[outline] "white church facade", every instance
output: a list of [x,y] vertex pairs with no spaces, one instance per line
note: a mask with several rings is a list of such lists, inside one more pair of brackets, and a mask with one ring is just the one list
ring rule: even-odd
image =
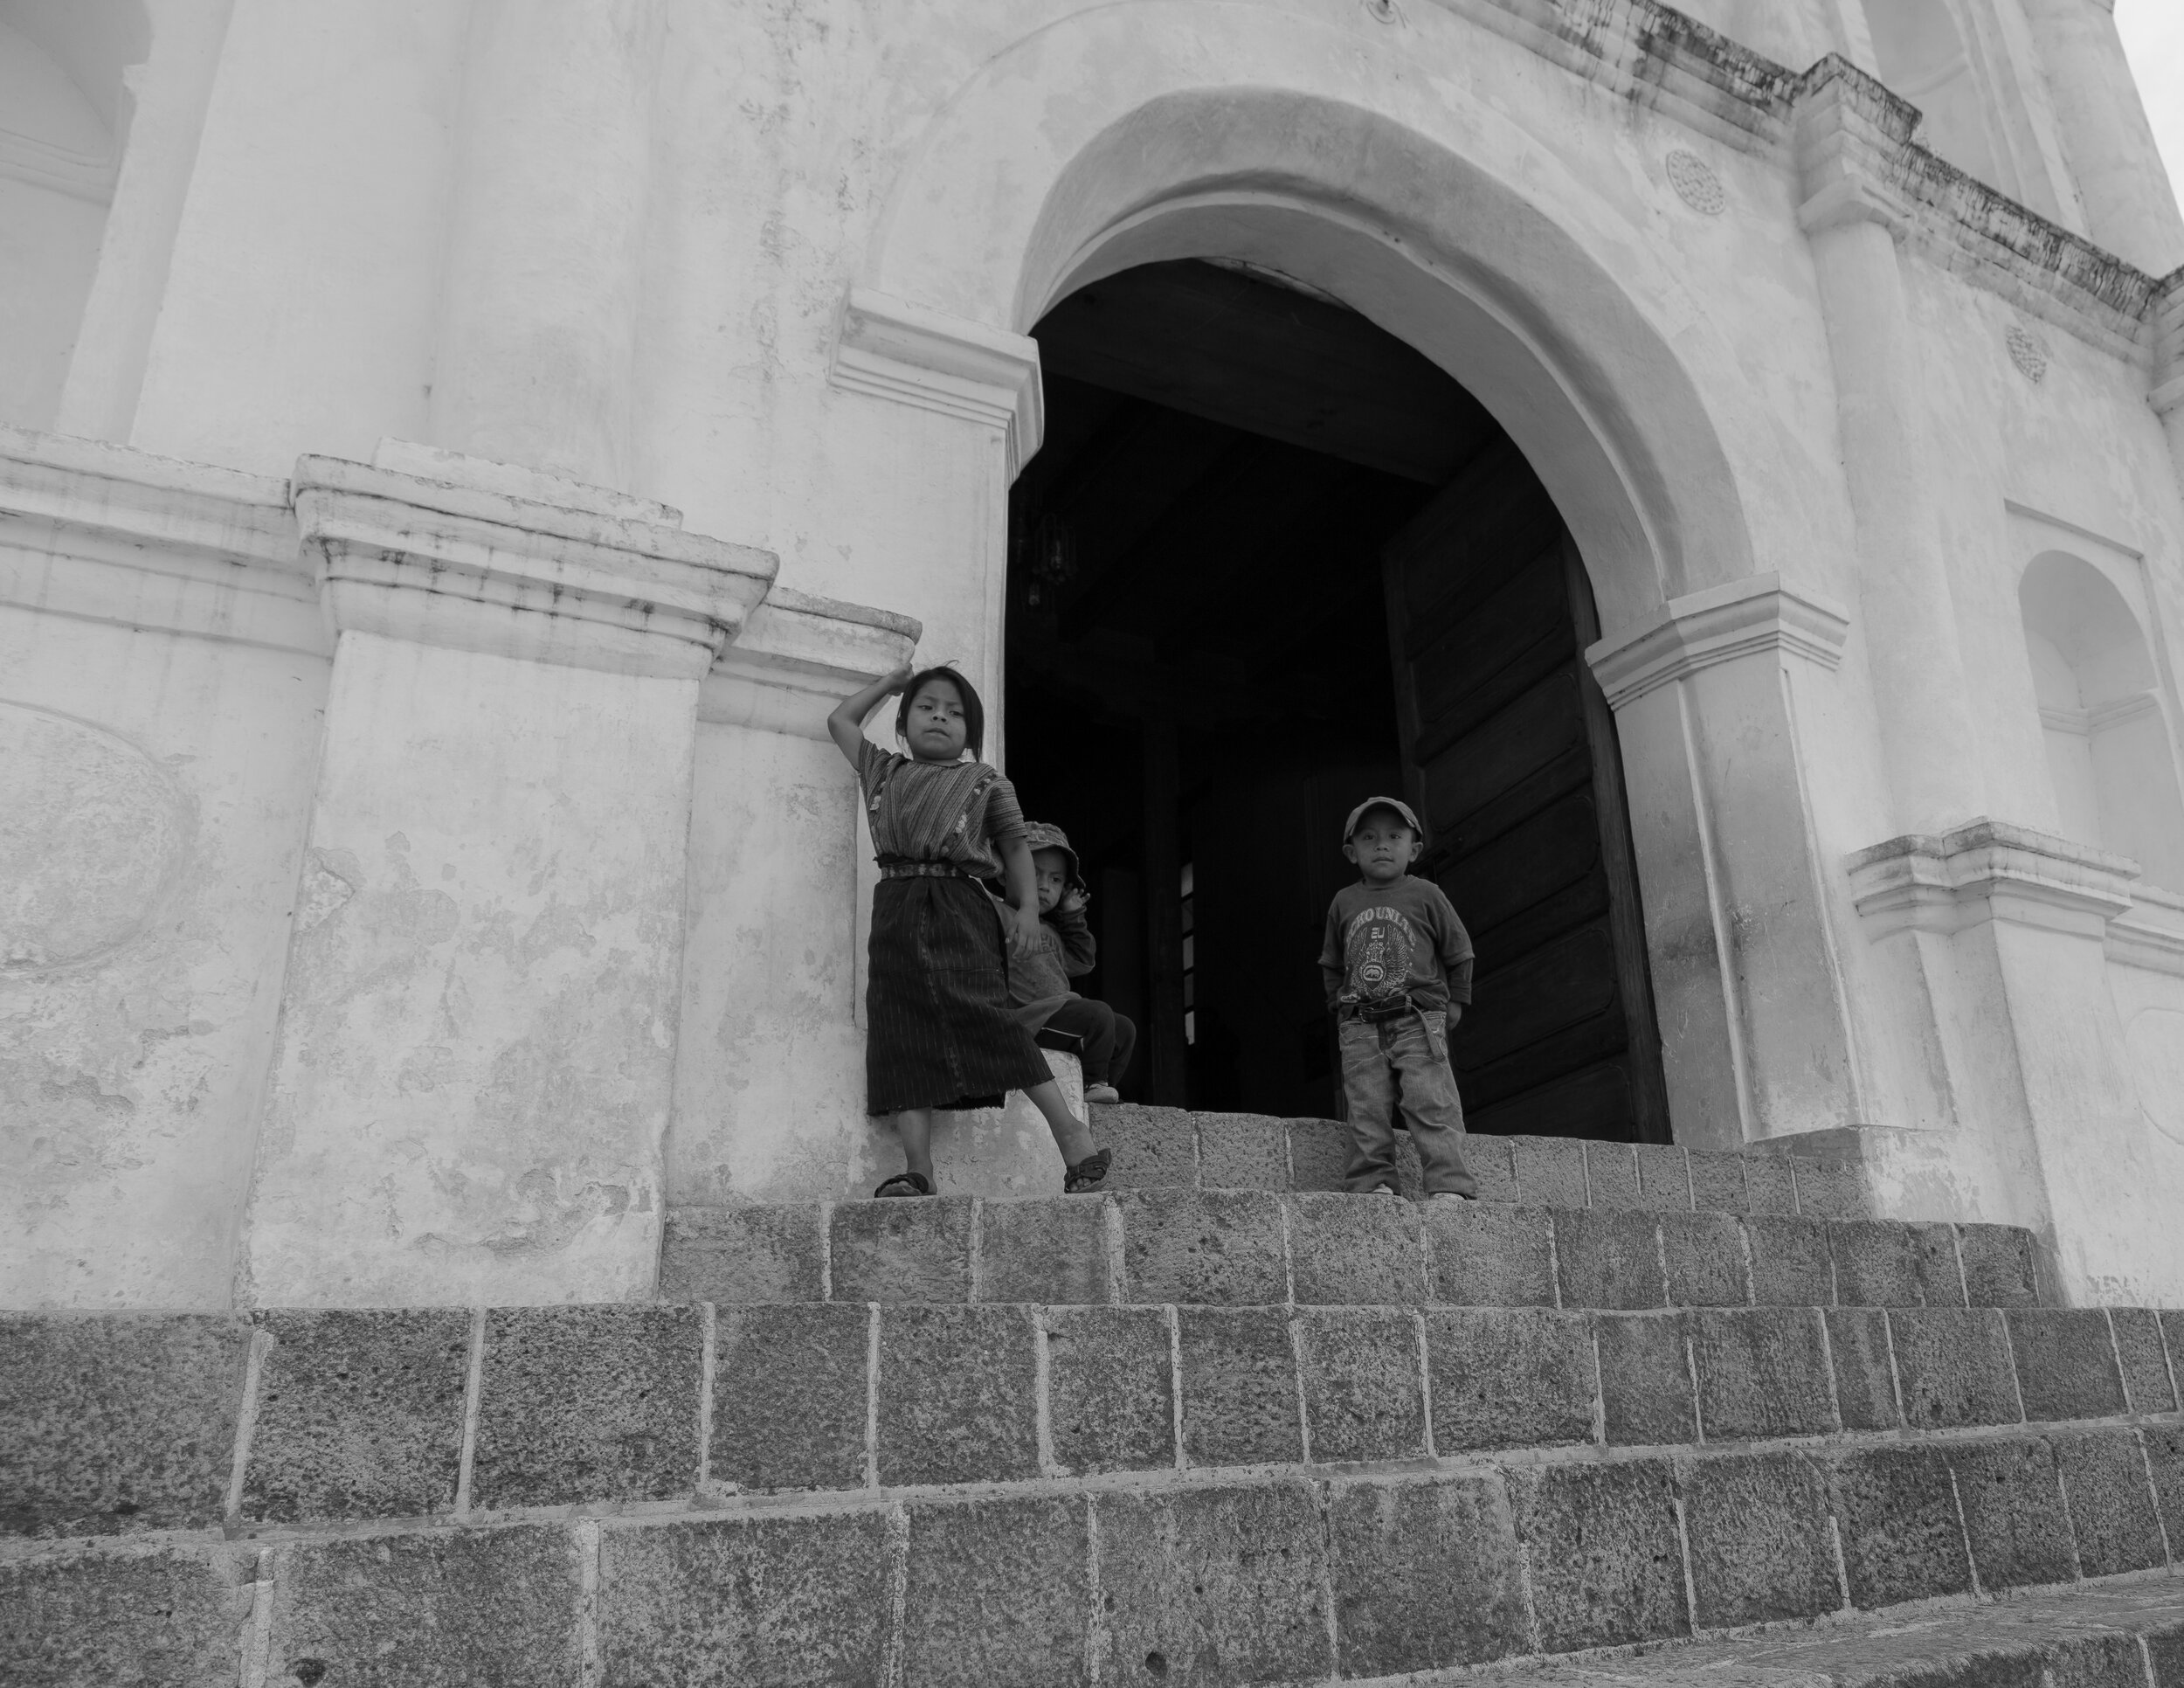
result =
[[[1482,910],[1523,860],[1540,883],[1482,928],[1474,1124],[1854,1161],[1881,1216],[2024,1225],[2046,1240],[2073,1304],[2184,1302],[2184,230],[2104,0],[922,0],[706,5],[665,0],[0,0],[0,1306],[45,1310],[509,1304],[646,1299],[674,1208],[865,1194],[895,1151],[863,1107],[860,955],[874,869],[826,711],[909,656],[957,662],[992,709],[989,752],[1029,792],[1121,781],[1068,824],[1098,842],[1111,990],[1148,1021],[1147,1100],[1302,1117],[1324,1079],[1308,1015],[1244,972],[1313,977],[1317,856],[1269,890],[1292,793],[1380,763],[1445,824]],[[1033,1116],[963,1117],[944,1161],[957,1190],[1045,1194],[1060,1167]],[[1299,688],[1375,697],[1386,752],[1234,771],[1353,723],[1274,724]],[[1412,638],[1537,489],[1552,563]],[[1559,882],[1530,839],[1570,801],[1589,854]],[[1299,681],[1355,620],[1372,676]],[[1222,960],[1220,921],[1268,934],[1265,965]],[[1302,337],[1231,356],[1253,310]],[[1552,636],[1518,629],[1528,580],[1552,597]],[[1327,502],[1286,505],[1324,459]]]

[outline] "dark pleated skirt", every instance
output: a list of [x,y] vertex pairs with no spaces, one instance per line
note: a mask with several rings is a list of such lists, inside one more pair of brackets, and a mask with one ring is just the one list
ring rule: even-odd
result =
[[1027,1030],[1012,1016],[1007,987],[1006,954],[999,911],[990,896],[966,878],[920,876],[883,880],[875,888],[868,955],[867,1111],[875,1116],[924,1107],[953,1110],[1000,1106],[1009,1090],[1028,1088],[1052,1078],[1052,1071]]

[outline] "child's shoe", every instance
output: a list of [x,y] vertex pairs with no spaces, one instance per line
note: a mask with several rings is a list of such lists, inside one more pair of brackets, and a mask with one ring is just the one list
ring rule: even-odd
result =
[[1443,1191],[1432,1193],[1430,1200],[1439,1202],[1472,1203],[1477,1200],[1475,1194],[1454,1191]]
[[1120,1103],[1121,1100],[1118,1090],[1110,1083],[1098,1083],[1086,1087],[1083,1098],[1088,1104],[1112,1105]]
[[1075,1164],[1066,1167],[1064,1193],[1088,1193],[1097,1189],[1106,1178],[1112,1161],[1112,1149],[1102,1149]]
[[932,1181],[923,1174],[907,1171],[885,1180],[874,1192],[874,1198],[904,1198],[935,1195],[936,1188]]
[[1374,1194],[1393,1197],[1400,1197],[1400,1192],[1394,1185],[1382,1184],[1372,1190]]

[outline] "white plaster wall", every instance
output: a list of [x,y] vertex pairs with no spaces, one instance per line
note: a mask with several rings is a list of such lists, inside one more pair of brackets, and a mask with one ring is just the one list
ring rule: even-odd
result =
[[[124,621],[35,612],[0,607],[0,882],[12,936],[65,910],[100,947],[54,971],[0,962],[0,1304],[24,1306],[225,1308],[230,1302],[233,1258],[318,743],[328,665],[316,652],[134,629]],[[67,847],[61,858],[24,859],[45,840]]]

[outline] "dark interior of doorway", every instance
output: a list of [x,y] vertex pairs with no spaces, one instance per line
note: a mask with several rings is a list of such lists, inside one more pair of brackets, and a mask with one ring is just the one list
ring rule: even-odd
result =
[[1433,834],[1421,869],[1447,889],[1477,945],[1476,997],[1452,1048],[1471,1129],[1665,1142],[1669,1128],[1614,721],[1580,654],[1598,632],[1590,588],[1552,501],[1504,432],[1465,390],[1413,349],[1334,300],[1244,266],[1182,260],[1130,269],[1075,292],[1036,328],[1046,377],[1047,435],[1012,493],[1006,657],[1007,763],[1029,815],[1062,825],[1082,856],[1102,959],[1081,987],[1135,1019],[1142,1032],[1124,1097],[1209,1110],[1325,1117],[1338,1114],[1332,1044],[1316,964],[1328,902],[1354,873],[1339,853],[1342,818],[1365,794],[1406,794]]

